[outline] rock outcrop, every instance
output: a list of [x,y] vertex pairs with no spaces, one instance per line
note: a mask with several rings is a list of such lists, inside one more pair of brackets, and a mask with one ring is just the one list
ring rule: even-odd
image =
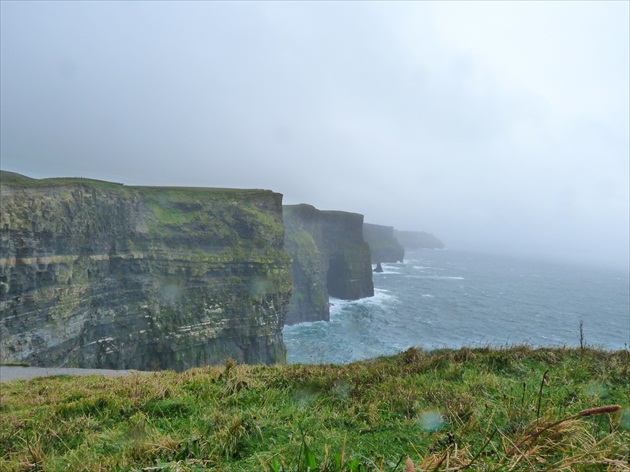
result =
[[399,243],[394,234],[394,228],[390,226],[386,226],[364,223],[363,226],[363,235],[364,239],[369,245],[371,253],[371,259],[373,264],[385,262],[393,263],[396,262],[402,262],[404,258],[404,247]]
[[120,369],[167,369],[182,370],[192,366],[221,363],[228,357],[246,363],[277,363],[287,359],[281,334],[291,290],[290,259],[283,248],[282,195],[264,190],[132,187],[87,179],[31,179],[11,173],[0,174],[1,205],[0,250],[0,354],[2,361],[28,362],[33,365]]
[[293,259],[291,272],[295,290],[290,301],[286,321],[287,325],[310,321],[329,321],[329,296],[349,300],[354,300],[374,295],[369,247],[362,237],[363,215],[353,213],[330,211],[321,211],[309,205],[298,205],[284,206],[285,240],[285,247]]
[[419,249],[423,248],[430,249],[443,249],[444,245],[440,240],[431,233],[411,231],[395,231],[395,236],[401,245],[407,249]]

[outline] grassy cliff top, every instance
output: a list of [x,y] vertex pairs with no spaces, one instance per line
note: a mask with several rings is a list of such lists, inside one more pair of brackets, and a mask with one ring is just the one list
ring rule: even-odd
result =
[[116,183],[99,180],[78,177],[70,178],[53,178],[37,179],[29,177],[16,173],[5,171],[0,171],[0,184],[13,187],[33,188],[40,187],[49,187],[75,185],[83,185],[97,188],[118,189],[125,186],[120,183]]
[[627,470],[630,439],[629,382],[630,352],[626,351],[609,352],[592,349],[536,349],[516,347],[507,349],[464,349],[427,352],[412,348],[398,355],[345,365],[245,366],[227,362],[225,366],[193,369],[182,373],[160,372],[118,378],[62,376],[4,383],[0,392],[0,470],[118,470],[329,471],[564,470],[569,471]]
[[343,211],[335,210],[321,210],[322,214],[325,215],[335,217],[347,218],[349,217],[359,219],[363,222],[364,215],[359,213]]
[[350,216],[363,218],[364,215],[359,213],[343,211],[339,210],[320,210],[316,208],[309,204],[303,204],[283,205],[283,209],[285,212],[315,211],[319,212],[323,215],[346,217]]
[[308,209],[313,210],[317,210],[315,207],[309,204],[301,203],[302,204],[297,204],[283,205],[283,209],[290,210]]
[[124,184],[80,177],[68,178],[52,178],[36,179],[12,172],[4,171],[0,171],[0,184],[7,186],[21,188],[54,187],[58,187],[78,185],[99,189],[108,190],[123,190],[130,189],[139,190],[145,193],[152,193],[157,191],[182,192],[198,192],[235,195],[242,194],[255,194],[266,193],[273,194],[277,193],[270,190],[203,187],[144,186],[128,186]]

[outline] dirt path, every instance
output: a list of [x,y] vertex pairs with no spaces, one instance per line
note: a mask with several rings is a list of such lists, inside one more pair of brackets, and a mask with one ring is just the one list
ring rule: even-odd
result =
[[119,376],[126,376],[134,374],[139,371],[127,370],[88,369],[72,368],[56,368],[34,367],[6,366],[0,366],[0,382],[4,382],[21,379],[30,379],[38,377],[61,375],[102,375],[114,377]]

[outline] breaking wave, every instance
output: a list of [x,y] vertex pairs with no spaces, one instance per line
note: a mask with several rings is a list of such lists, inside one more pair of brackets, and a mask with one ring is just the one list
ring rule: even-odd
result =
[[331,321],[308,323],[285,327],[284,336],[290,363],[345,363],[376,356],[392,354],[413,346],[429,349],[445,347],[526,344],[534,346],[579,346],[579,325],[582,320],[586,343],[607,349],[622,349],[627,346],[630,329],[629,279],[627,274],[586,269],[554,263],[536,262],[506,257],[488,256],[452,251],[425,251],[412,251],[406,263],[382,264],[386,272],[374,274],[375,297],[349,301],[331,298]]

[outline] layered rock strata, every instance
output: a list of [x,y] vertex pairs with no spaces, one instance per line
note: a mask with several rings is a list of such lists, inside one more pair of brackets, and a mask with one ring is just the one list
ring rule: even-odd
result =
[[285,240],[285,247],[293,259],[291,270],[292,277],[295,288],[289,304],[286,323],[293,324],[309,321],[329,321],[329,295],[340,299],[353,300],[373,296],[374,292],[369,247],[362,237],[363,215],[345,212],[321,211],[309,205],[300,205],[284,206]]
[[167,369],[182,370],[192,366],[221,363],[228,357],[247,363],[282,363],[286,356],[281,334],[291,290],[290,259],[283,248],[282,195],[264,190],[132,187],[84,179],[30,179],[16,174],[2,173],[0,181],[1,198],[0,253],[0,354],[2,361],[28,362],[33,365],[120,369]]
[[394,228],[390,226],[386,226],[364,223],[363,226],[363,237],[370,247],[372,264],[387,262],[391,263],[403,261],[405,252],[403,246],[399,243],[394,234]]
[[412,231],[395,231],[395,236],[401,245],[407,249],[419,249],[423,248],[432,249],[444,249],[444,244],[440,240],[431,233]]

